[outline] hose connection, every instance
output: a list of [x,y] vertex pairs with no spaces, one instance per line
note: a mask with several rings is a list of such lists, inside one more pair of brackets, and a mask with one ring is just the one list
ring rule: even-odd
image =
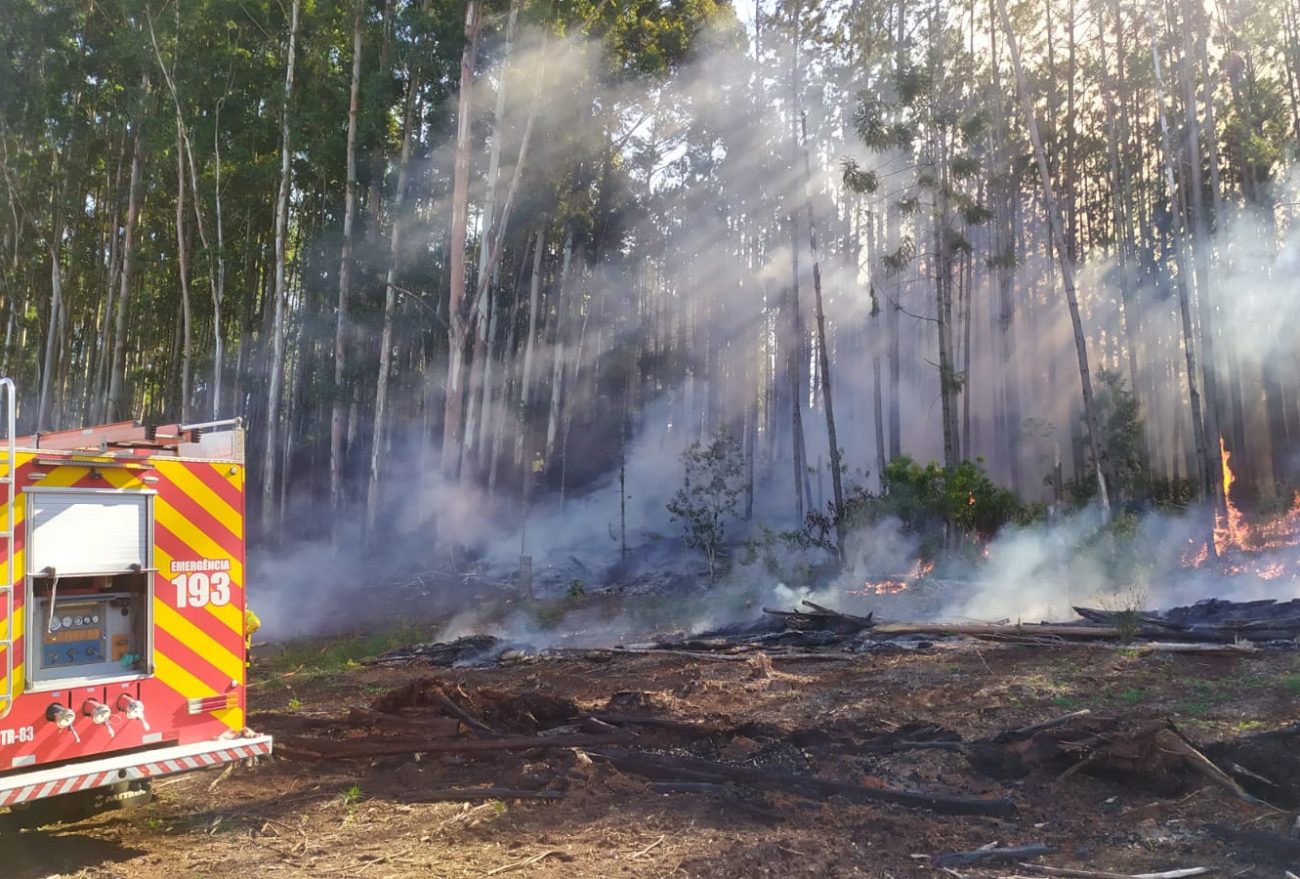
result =
[[93,724],[105,727],[111,738],[114,734],[114,730],[108,722],[112,713],[111,709],[105,704],[94,699],[87,699],[82,706],[81,713],[89,718]]
[[49,705],[45,713],[46,720],[55,724],[60,731],[68,731],[79,744],[80,740],[74,726],[77,715],[74,711],[57,702]]
[[126,694],[122,694],[117,701],[117,709],[124,714],[127,721],[134,720],[140,722],[145,731],[149,731],[149,725],[145,719],[145,707],[143,702]]

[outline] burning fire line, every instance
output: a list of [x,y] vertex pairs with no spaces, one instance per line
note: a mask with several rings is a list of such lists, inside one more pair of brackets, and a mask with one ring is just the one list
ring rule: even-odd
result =
[[[1243,558],[1243,555],[1254,556],[1285,548],[1300,546],[1300,492],[1296,493],[1292,506],[1285,514],[1265,523],[1249,524],[1231,496],[1236,477],[1231,467],[1231,455],[1221,436],[1219,440],[1222,466],[1222,482],[1225,512],[1216,514],[1213,538],[1215,552],[1225,573],[1231,575],[1251,574],[1265,580],[1278,579],[1287,573],[1287,563],[1271,559]],[[1209,546],[1202,542],[1195,553],[1184,559],[1184,565],[1201,568],[1210,558]],[[1300,577],[1300,565],[1293,574]]]
[[899,593],[907,589],[930,574],[934,567],[934,562],[918,559],[907,573],[899,577],[890,577],[866,582],[861,589],[851,590],[849,594],[856,595],[879,595]]

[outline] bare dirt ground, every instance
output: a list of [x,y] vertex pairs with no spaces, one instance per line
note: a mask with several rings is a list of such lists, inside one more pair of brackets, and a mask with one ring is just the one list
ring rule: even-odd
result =
[[[638,729],[639,747],[833,780],[967,796],[1008,796],[1017,806],[1013,818],[946,816],[898,806],[815,799],[750,789],[731,792],[657,792],[651,782],[561,748],[506,756],[390,756],[350,762],[271,760],[228,776],[200,772],[159,783],[153,804],[76,824],[6,835],[0,842],[0,876],[11,879],[59,876],[132,879],[294,877],[528,877],[1007,876],[1031,872],[1015,863],[940,868],[934,857],[989,845],[1046,844],[1054,850],[1036,863],[1131,874],[1189,867],[1213,867],[1216,876],[1284,876],[1300,859],[1222,840],[1205,830],[1213,823],[1286,835],[1296,815],[1247,804],[1195,772],[1162,785],[1077,772],[999,778],[979,768],[961,750],[891,750],[886,743],[904,738],[959,736],[967,741],[1082,709],[1132,721],[1169,719],[1198,746],[1300,720],[1297,654],[1272,650],[1254,657],[1140,656],[1108,646],[1016,646],[968,642],[821,660],[777,660],[770,675],[748,662],[673,655],[582,655],[479,670],[359,667],[328,675],[263,671],[250,692],[254,728],[288,736],[301,733],[304,719],[341,716],[408,682],[436,675],[446,686],[508,698],[545,696],[591,713],[633,708],[662,718],[708,724],[708,732]],[[484,786],[562,791],[555,800],[417,803],[423,790]]]

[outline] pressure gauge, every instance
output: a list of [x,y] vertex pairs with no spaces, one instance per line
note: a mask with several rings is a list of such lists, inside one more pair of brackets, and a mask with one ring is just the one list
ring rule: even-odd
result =
[[98,614],[96,614],[91,616],[90,621],[93,624],[97,624],[100,622],[100,618]]
[[64,616],[61,621],[64,627],[71,627],[74,623],[72,617],[68,616]]
[[51,618],[49,625],[49,631],[55,631],[61,628],[60,620],[56,618]]

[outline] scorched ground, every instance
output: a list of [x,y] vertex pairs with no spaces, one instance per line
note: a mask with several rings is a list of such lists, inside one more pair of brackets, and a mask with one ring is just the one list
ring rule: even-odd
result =
[[[1276,793],[1282,810],[1251,803],[1182,760],[1150,755],[1136,773],[1096,772],[1059,754],[1038,766],[1017,743],[993,745],[1000,733],[1086,710],[1080,719],[1121,733],[1170,728],[1210,754],[1219,740],[1249,742],[1296,721],[1300,666],[1294,653],[1270,650],[1251,657],[1140,655],[1110,646],[1026,646],[955,642],[924,649],[771,661],[597,652],[481,669],[364,666],[335,674],[266,670],[250,689],[251,723],[286,742],[284,756],[228,775],[195,773],[158,786],[155,803],[80,824],[5,836],[4,876],[25,879],[55,875],[136,879],[269,876],[460,877],[511,874],[540,877],[669,876],[949,876],[935,862],[943,854],[1036,843],[1053,850],[1026,863],[1133,874],[1203,866],[1225,876],[1281,876],[1300,856],[1216,833],[1216,828],[1267,832],[1269,842],[1287,841],[1296,791]],[[758,770],[773,778],[804,778],[978,800],[1010,800],[1015,811],[998,817],[949,815],[888,803],[857,802],[804,789],[717,779],[656,780],[596,756],[616,752]],[[435,728],[467,742],[536,736],[529,750],[407,753],[373,744],[430,739]],[[292,752],[294,741],[329,741],[336,747],[393,752],[351,759]],[[1040,875],[1013,860],[947,868],[965,876]],[[423,802],[490,787],[473,802]]]

